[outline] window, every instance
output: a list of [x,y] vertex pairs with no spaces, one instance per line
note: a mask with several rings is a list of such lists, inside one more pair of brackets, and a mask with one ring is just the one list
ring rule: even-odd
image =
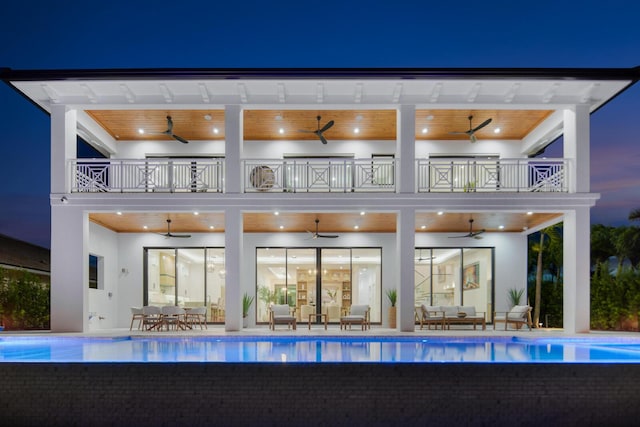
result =
[[414,272],[415,282],[415,305],[438,306],[454,306],[461,305],[474,306],[477,311],[484,312],[489,320],[493,309],[493,261],[494,253],[493,248],[415,248]]
[[100,256],[89,254],[89,289],[104,289],[103,270],[103,266],[104,258]]

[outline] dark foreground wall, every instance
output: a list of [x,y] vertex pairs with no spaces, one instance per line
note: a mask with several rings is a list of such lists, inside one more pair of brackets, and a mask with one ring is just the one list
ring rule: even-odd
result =
[[341,426],[510,426],[631,426],[640,424],[640,365],[460,364],[221,364],[207,363],[179,364],[21,364],[1,363],[0,368],[0,421],[2,425],[77,426],[110,425],[135,426]]

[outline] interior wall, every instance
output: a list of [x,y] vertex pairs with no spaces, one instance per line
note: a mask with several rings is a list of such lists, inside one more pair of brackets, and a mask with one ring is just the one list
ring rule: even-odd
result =
[[364,158],[370,158],[372,154],[395,154],[396,150],[396,145],[395,141],[346,141],[330,140],[328,144],[323,144],[319,141],[245,141],[243,147],[244,157],[250,159],[281,159],[284,154],[294,154],[325,155],[329,157],[333,154],[353,154],[355,159]]
[[188,144],[184,144],[174,140],[170,141],[118,141],[116,145],[117,151],[113,158],[126,159],[139,159],[144,158],[148,155],[159,156],[181,156],[185,157],[194,156],[224,156],[225,148],[225,141],[195,141]]
[[502,158],[518,158],[525,157],[520,153],[521,141],[507,140],[479,140],[475,143],[471,143],[467,140],[463,141],[426,141],[420,140],[416,141],[416,158],[424,159],[434,155],[444,156],[449,155],[454,155],[458,156],[463,155],[498,155]]

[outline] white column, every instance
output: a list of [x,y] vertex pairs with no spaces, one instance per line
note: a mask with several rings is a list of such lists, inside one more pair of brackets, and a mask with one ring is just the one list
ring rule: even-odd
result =
[[590,192],[590,119],[588,106],[584,105],[577,105],[572,109],[568,109],[564,110],[564,135],[563,140],[564,158],[569,159],[570,163],[568,176],[569,182],[569,192],[577,192],[586,193]]
[[51,109],[51,193],[56,194],[68,193],[70,185],[68,169],[67,164],[68,160],[77,158],[77,137],[76,133],[77,123],[77,110],[68,110],[66,106],[62,105],[54,105]]
[[563,328],[566,333],[581,333],[590,331],[590,208],[579,208],[574,211],[566,212],[564,216],[563,234]]
[[242,272],[243,246],[243,222],[242,211],[237,208],[228,208],[225,212],[225,268],[226,272],[225,281],[225,331],[238,331],[242,329],[242,295],[244,286],[242,286],[243,280],[248,279],[243,276]]
[[225,109],[225,192],[233,194],[242,193],[242,172],[241,166],[243,135],[243,111],[241,107],[237,105],[227,105]]
[[397,192],[411,194],[415,193],[415,181],[416,174],[415,170],[416,166],[415,161],[415,105],[400,105],[397,115],[397,132],[398,150],[397,157],[400,163],[396,170]]
[[58,200],[53,200],[51,209],[51,332],[83,332],[88,330],[88,282],[89,278],[88,267],[88,246],[89,226],[88,215],[79,208],[62,204]]
[[396,277],[396,287],[398,291],[398,308],[397,306],[398,326],[402,332],[412,332],[415,330],[414,309],[415,302],[414,283],[414,263],[415,241],[415,211],[411,208],[403,208],[398,213],[396,219],[396,264],[397,268]]

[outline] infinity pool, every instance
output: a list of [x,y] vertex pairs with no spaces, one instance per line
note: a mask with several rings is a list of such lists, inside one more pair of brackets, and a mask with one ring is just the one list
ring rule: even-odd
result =
[[271,337],[193,337],[183,338],[171,337],[155,338],[126,336],[114,338],[28,337],[0,337],[0,362],[63,362],[77,363],[132,362],[155,363],[175,362],[240,363],[464,363],[640,363],[640,340],[631,339],[519,338],[514,337],[466,338],[437,337],[433,338],[395,337],[334,337],[299,337],[293,338]]

